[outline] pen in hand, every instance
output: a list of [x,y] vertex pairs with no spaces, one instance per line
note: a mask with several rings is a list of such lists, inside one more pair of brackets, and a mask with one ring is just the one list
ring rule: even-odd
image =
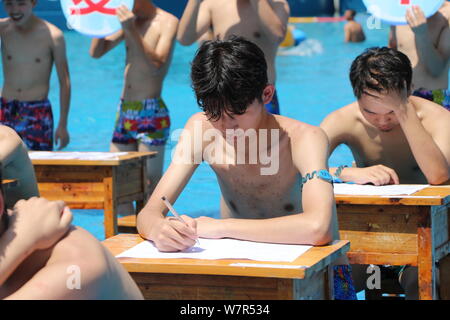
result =
[[[187,225],[187,224],[181,217],[173,207],[170,203],[164,195],[161,199],[169,210],[174,216],[176,219],[183,223]],[[196,242],[199,246],[200,244],[198,238],[197,237]]]

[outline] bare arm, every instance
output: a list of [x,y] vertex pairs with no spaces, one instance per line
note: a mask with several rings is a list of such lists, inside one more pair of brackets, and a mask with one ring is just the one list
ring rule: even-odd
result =
[[[330,145],[330,156],[338,145],[345,144],[351,149],[353,148],[350,142],[355,134],[352,133],[352,128],[354,127],[355,123],[348,119],[352,117],[352,109],[357,106],[348,106],[343,109],[337,110],[326,117],[321,124],[320,127],[324,130],[328,137]],[[345,182],[353,182],[359,184],[371,183],[375,185],[398,184],[399,180],[397,173],[392,169],[381,164],[379,165],[362,168],[357,168],[349,167],[342,170],[338,178]],[[330,174],[335,175],[337,168],[330,168]]]
[[119,31],[105,38],[93,38],[91,42],[91,45],[89,53],[94,58],[99,58],[114,48],[121,42],[124,40],[123,30],[119,30]]
[[155,48],[152,48],[139,33],[135,26],[134,19],[134,14],[124,6],[122,6],[117,9],[117,13],[122,24],[125,39],[129,46],[130,50],[134,50],[146,63],[156,68],[161,68],[168,60],[172,51],[178,25],[178,20],[175,18],[162,22],[160,37]]
[[55,34],[53,41],[53,55],[58,77],[60,89],[60,118],[55,134],[55,143],[59,146],[58,151],[65,147],[66,147],[70,140],[69,134],[67,128],[68,117],[70,105],[71,91],[71,85],[68,64],[66,54],[66,48],[64,38],[62,32],[58,30]]
[[252,6],[258,14],[258,15],[263,32],[271,39],[277,43],[281,43],[284,39],[287,29],[287,23],[290,15],[290,11],[288,3],[284,0],[250,0]]
[[[233,238],[245,240],[276,243],[322,245],[329,243],[332,239],[332,229],[334,198],[332,184],[315,178],[306,183],[303,187],[302,195],[303,213],[281,217],[266,219],[214,219],[203,217],[197,219],[197,226],[199,235],[208,238]],[[292,143],[293,160],[298,170],[304,175],[313,171],[327,168],[328,142],[325,134],[318,128],[314,128],[295,136],[302,137],[300,142]],[[305,154],[309,154],[306,159]]]
[[146,205],[139,214],[137,220],[137,227],[139,232],[142,237],[153,241],[159,250],[164,251],[174,251],[186,249],[194,244],[197,237],[194,220],[183,215],[183,219],[187,222],[187,226],[174,219],[166,218],[168,211],[161,199],[164,195],[170,203],[174,203],[190,179],[198,165],[195,160],[196,159],[194,147],[196,145],[201,145],[201,141],[197,144],[192,140],[195,136],[193,132],[195,121],[200,121],[195,114],[188,122],[185,127],[184,131],[178,144],[171,164],[159,182]]
[[33,198],[27,201],[23,200],[18,202],[14,208],[14,212],[9,217],[9,227],[0,237],[0,285],[3,284],[22,262],[36,250],[42,250],[50,247],[63,236],[68,231],[72,218],[72,214],[62,201],[52,202],[46,200],[42,198]]
[[437,123],[441,123],[441,126],[436,123],[434,137],[425,129],[413,106],[409,102],[394,110],[397,117],[408,142],[415,159],[430,184],[440,184],[449,180],[450,148],[449,144],[450,130],[448,124],[450,120],[450,116],[444,111],[441,119],[436,119]]
[[181,44],[186,46],[190,45],[196,41],[209,30],[212,24],[211,15],[208,7],[206,2],[201,0],[189,0],[182,16],[179,26],[177,34],[177,39]]
[[445,71],[450,59],[450,30],[448,24],[443,30],[439,39],[438,47],[432,42],[432,38],[430,37],[426,18],[421,9],[417,6],[413,6],[412,13],[408,9],[406,17],[409,24],[415,34],[415,41],[419,59],[424,63],[429,73],[434,77],[438,77]]

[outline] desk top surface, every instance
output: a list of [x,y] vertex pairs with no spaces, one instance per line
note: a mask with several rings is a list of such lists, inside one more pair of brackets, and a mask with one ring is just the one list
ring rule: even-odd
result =
[[335,195],[336,203],[339,204],[366,205],[400,205],[425,206],[446,205],[450,204],[450,185],[444,185],[442,186],[430,186],[411,195],[407,196],[372,196],[350,195]]
[[[97,159],[93,160],[89,159],[57,159],[50,157],[50,154],[54,154],[57,152],[49,152],[49,159],[44,159],[40,158],[31,160],[33,165],[53,165],[62,166],[66,165],[73,166],[116,166],[135,161],[139,161],[144,158],[151,158],[155,156],[158,152],[127,152],[127,154],[118,156],[119,157],[113,158]],[[79,152],[85,155],[94,154],[98,154],[98,152]],[[43,154],[43,151],[38,153]],[[65,154],[62,151],[61,154]]]
[[[329,265],[338,258],[342,256],[348,251],[350,246],[348,241],[340,240],[342,241],[335,241],[332,245],[312,248],[292,262],[262,262],[250,260],[225,259],[215,260],[185,259],[152,259],[120,258],[118,259],[129,272],[154,273],[192,274],[213,275],[246,276],[281,278],[290,278],[303,279],[314,273],[323,269]],[[113,255],[117,255],[134,246],[143,241],[139,235],[133,234],[120,234],[103,241],[103,243]]]

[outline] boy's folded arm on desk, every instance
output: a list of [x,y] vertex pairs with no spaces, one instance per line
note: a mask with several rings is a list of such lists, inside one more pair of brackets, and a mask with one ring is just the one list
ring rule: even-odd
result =
[[383,165],[376,165],[374,166],[366,167],[362,168],[352,167],[347,167],[343,169],[339,178],[344,182],[353,182],[360,185],[371,183],[378,186],[381,185],[395,184],[399,184],[399,178],[396,172],[392,169]]

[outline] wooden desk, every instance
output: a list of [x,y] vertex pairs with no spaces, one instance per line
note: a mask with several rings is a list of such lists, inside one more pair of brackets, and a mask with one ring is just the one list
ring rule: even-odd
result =
[[443,260],[450,254],[450,226],[449,222],[450,194],[450,186],[433,186],[422,190],[410,196],[388,197],[362,196],[352,196],[336,195],[336,201],[341,239],[351,241],[351,248],[348,255],[352,264],[403,265],[418,266],[419,299],[437,299],[436,276],[436,264],[440,263],[439,267],[441,275],[441,289],[449,290],[450,283],[447,275],[449,266],[444,267],[448,260]]
[[130,152],[126,155],[122,155],[116,160],[85,160],[73,159],[69,160],[47,159],[32,160],[36,174],[40,195],[50,200],[63,200],[73,209],[104,209],[105,238],[107,238],[117,234],[117,208],[119,204],[137,201],[137,210],[141,209],[148,195],[148,186],[146,174],[147,159],[154,156],[157,152]]
[[[330,299],[334,298],[330,264],[349,250],[349,241],[336,241],[333,245],[321,247],[314,247],[291,263],[260,262],[248,260],[208,260],[186,259],[152,259],[118,258],[122,264],[135,280],[146,299],[290,299]],[[113,255],[117,255],[143,241],[137,234],[121,234],[104,241],[103,244],[111,251]],[[236,263],[253,263],[256,267],[232,266]],[[272,265],[282,265],[286,268],[277,268]]]

